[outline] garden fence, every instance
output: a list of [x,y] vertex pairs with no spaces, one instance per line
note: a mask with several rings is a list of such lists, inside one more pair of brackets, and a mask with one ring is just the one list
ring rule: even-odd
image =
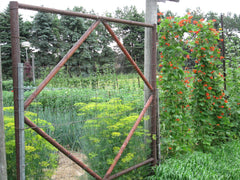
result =
[[[157,121],[156,74],[156,26],[144,23],[86,14],[75,12],[65,11],[11,2],[10,4],[11,24],[11,32],[13,67],[14,101],[14,113],[16,138],[16,153],[17,169],[16,171],[17,179],[20,179],[19,128],[19,104],[17,64],[21,62],[20,53],[20,43],[18,19],[18,9],[24,9],[44,12],[89,19],[92,19],[92,24],[53,69],[49,66],[46,68],[35,66],[35,71],[40,74],[35,77],[30,70],[28,72],[29,64],[24,64],[25,72],[25,85],[29,85],[24,93],[25,99],[24,107],[25,123],[29,127],[25,126],[26,176],[27,179],[43,179],[47,177],[53,179],[72,179],[76,178],[85,179],[114,179],[118,177],[125,179],[130,177],[141,178],[148,175],[150,171],[150,165],[155,165],[157,162],[157,131],[156,127]],[[134,70],[131,74],[126,74],[117,72],[116,64],[112,63],[108,66],[100,66],[90,69],[90,73],[83,76],[81,74],[75,75],[71,74],[71,69],[78,69],[79,65],[67,65],[73,55],[91,34],[101,23],[114,40],[121,51],[121,55],[125,57]],[[110,23],[119,23],[126,24],[130,26],[138,26],[152,29],[153,47],[153,51],[151,65],[153,74],[150,81],[146,79],[141,70],[121,41],[121,37],[117,37],[112,28]],[[148,101],[144,105],[144,85],[150,89],[151,93]],[[152,126],[151,130],[145,129],[143,121],[151,121]],[[147,117],[145,113],[149,107],[152,113]],[[39,82],[49,69],[50,73]],[[35,58],[35,63],[39,60]],[[30,81],[34,79],[34,83]],[[11,111],[11,109],[5,111]]]

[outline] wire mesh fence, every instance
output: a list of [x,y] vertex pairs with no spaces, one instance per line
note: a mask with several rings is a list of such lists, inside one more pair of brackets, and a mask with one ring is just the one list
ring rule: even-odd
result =
[[[144,105],[144,101],[143,82],[139,80],[138,75],[133,73],[126,75],[113,73],[99,76],[98,82],[92,77],[88,77],[79,82],[79,87],[74,83],[75,87],[71,88],[65,87],[60,83],[53,80],[39,95],[31,104],[25,113],[37,126],[41,128],[72,153],[78,157],[89,167],[98,174],[103,177],[123,143],[139,115]],[[80,167],[76,168],[74,164],[68,161],[66,157],[60,153],[47,142],[40,138],[35,145],[31,143],[35,151],[30,149],[36,158],[25,165],[33,170],[36,162],[38,170],[42,164],[42,177],[49,175],[54,179],[63,178],[74,178],[74,176],[81,178],[91,177],[87,173],[82,171]],[[151,153],[149,136],[151,134],[144,129],[142,120],[130,141],[120,160],[114,170],[113,174],[147,160]],[[150,171],[145,166],[144,171],[139,169],[121,178],[125,179],[127,177],[144,177]],[[64,171],[58,170],[64,168],[65,164],[73,165]],[[33,135],[26,137],[26,142],[32,142]],[[56,77],[60,81],[64,81],[67,79]],[[88,81],[85,85],[81,85],[84,81]],[[32,91],[25,92],[26,96]],[[32,130],[31,134],[36,134]],[[27,147],[25,152],[29,151]],[[33,178],[37,177],[33,174]]]
[[[143,108],[144,104],[144,93],[143,89],[144,83],[139,78],[136,73],[124,74],[109,73],[104,75],[99,75],[98,80],[95,81],[96,75],[83,78],[77,78],[70,84],[71,78],[63,77],[55,77],[36,98],[25,111],[25,116],[54,139],[72,154],[98,174],[103,177],[123,143]],[[34,128],[30,128],[25,124],[25,144],[26,158],[25,162],[26,174],[26,179],[94,179],[80,167],[60,152],[42,137],[35,132]],[[146,160],[151,156],[150,139],[150,132],[144,129],[142,120],[131,139],[120,159],[112,174],[119,172],[133,166]],[[8,165],[9,174],[16,175],[14,133],[14,120],[12,103],[5,102],[4,112],[5,116],[6,141]],[[149,173],[150,165],[133,171],[122,177],[124,179],[132,177],[144,177]],[[24,95],[25,101],[36,88],[36,86],[29,86],[32,82],[26,83]],[[10,90],[7,94],[9,97],[13,95]],[[146,121],[149,117],[144,118]],[[37,79],[36,83],[40,83]]]
[[[149,175],[151,162],[153,162],[151,145],[153,137],[150,131],[144,128],[144,121],[150,121],[150,116],[143,116],[149,106],[154,104],[153,95],[151,95],[146,106],[144,100],[144,81],[152,91],[153,89],[141,73],[143,69],[143,35],[144,30],[143,26],[154,27],[137,21],[134,25],[140,25],[137,33],[129,33],[134,22],[110,18],[106,18],[90,15],[61,11],[21,4],[14,2],[11,6],[11,23],[12,29],[17,28],[17,21],[13,18],[17,13],[14,6],[33,10],[48,11],[56,13],[61,12],[61,16],[51,16],[70,29],[66,34],[62,33],[59,38],[45,39],[41,34],[41,28],[32,32],[37,39],[32,38],[32,44],[39,45],[38,51],[32,56],[32,60],[28,59],[27,49],[22,53],[17,45],[20,40],[12,33],[13,59],[13,70],[21,55],[26,53],[26,60],[24,64],[25,96],[24,110],[25,123],[29,126],[25,126],[25,149],[26,155],[25,167],[26,179],[113,179],[120,176],[120,179],[141,179]],[[13,132],[13,107],[6,107],[5,110],[10,118],[7,133]],[[12,168],[8,168],[10,174],[16,177],[19,173],[13,164],[15,157],[9,152],[8,157],[12,159]],[[13,72],[14,96],[16,102],[17,92],[16,71]],[[49,14],[37,13],[36,19],[40,17],[45,20],[49,18]],[[94,20],[89,20],[83,23],[83,18],[75,17],[71,19],[68,15],[83,16]],[[15,127],[17,127],[16,110],[17,104],[15,101]],[[123,26],[116,25],[112,22],[127,23]],[[12,135],[12,153],[14,153],[14,139]],[[42,46],[50,48],[44,51]],[[72,30],[71,23],[75,24]],[[18,147],[15,148],[18,156]],[[112,23],[106,23],[109,19]],[[20,130],[15,128],[16,133]],[[34,29],[39,25],[35,24]],[[115,44],[110,38],[115,40]],[[51,46],[58,47],[55,49]],[[77,29],[77,32],[72,32]]]

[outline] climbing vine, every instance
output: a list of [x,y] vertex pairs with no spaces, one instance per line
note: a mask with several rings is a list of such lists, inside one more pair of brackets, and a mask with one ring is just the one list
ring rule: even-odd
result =
[[[215,19],[208,21],[202,19],[195,21],[189,12],[185,17],[168,17],[163,19],[159,19],[158,32],[160,58],[158,82],[161,91],[160,100],[160,108],[162,147],[164,154],[192,151],[195,149],[208,150],[213,145],[225,140],[231,135],[230,129],[231,125],[228,116],[229,115],[228,102],[225,98],[225,94],[222,86],[223,76],[219,71],[218,67],[221,63],[222,56],[220,55],[221,51],[218,47],[219,33],[214,27]],[[162,14],[157,14],[161,16]]]

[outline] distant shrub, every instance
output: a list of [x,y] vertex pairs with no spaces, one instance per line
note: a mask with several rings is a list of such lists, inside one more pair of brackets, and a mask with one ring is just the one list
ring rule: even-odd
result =
[[2,81],[2,87],[3,91],[9,91],[13,90],[13,81],[12,80],[8,80],[6,81]]

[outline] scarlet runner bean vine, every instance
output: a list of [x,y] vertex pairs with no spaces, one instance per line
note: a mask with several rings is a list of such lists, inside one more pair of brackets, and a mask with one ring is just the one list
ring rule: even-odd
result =
[[[219,72],[218,65],[222,62],[219,60],[225,57],[220,56],[220,49],[218,48],[219,32],[213,27],[215,20],[206,21],[202,19],[195,21],[189,12],[185,17],[169,17],[159,20],[160,24],[158,27],[160,62],[159,85],[162,92],[160,96],[160,105],[162,148],[163,154],[192,151],[195,149],[205,150],[211,148],[211,146],[227,139],[232,134],[229,130],[231,126],[228,116],[228,102],[225,98],[225,94],[222,87],[223,75]],[[194,62],[193,66],[189,67],[188,62]]]

